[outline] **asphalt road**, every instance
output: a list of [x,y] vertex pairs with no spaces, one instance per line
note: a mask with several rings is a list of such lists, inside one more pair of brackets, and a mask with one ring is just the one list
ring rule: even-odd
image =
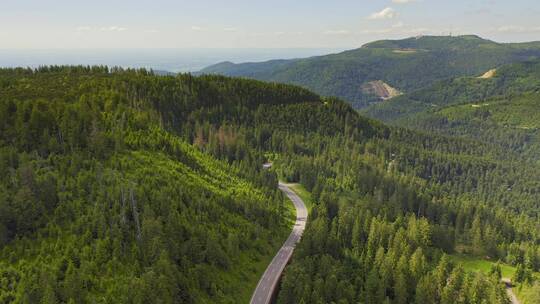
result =
[[286,194],[293,203],[295,207],[297,216],[293,230],[286,241],[280,249],[267,268],[260,280],[252,296],[250,303],[253,304],[267,304],[271,302],[273,295],[283,271],[290,259],[294,250],[295,246],[299,241],[305,228],[308,213],[305,205],[301,198],[297,195],[289,188],[285,184],[279,183],[279,189]]

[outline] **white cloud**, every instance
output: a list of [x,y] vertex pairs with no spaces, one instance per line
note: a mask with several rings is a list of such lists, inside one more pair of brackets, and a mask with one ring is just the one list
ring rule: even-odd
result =
[[396,11],[392,8],[391,7],[387,7],[385,8],[379,12],[376,12],[372,14],[367,18],[371,20],[384,19],[391,19],[397,16],[397,15]]
[[148,29],[143,31],[145,32],[143,33],[158,33],[159,31],[155,29]]
[[93,32],[97,31],[108,32],[121,32],[129,30],[126,27],[116,26],[93,27],[87,26],[80,26],[76,28],[77,33],[78,32],[88,32],[92,31]]
[[303,35],[304,33],[300,31],[290,32],[279,31],[272,33],[277,36],[281,36],[285,35],[290,36],[294,36]]
[[126,29],[128,28],[117,26],[110,26],[106,27],[101,27],[100,29],[101,31],[114,32],[120,32],[128,30]]
[[224,30],[222,31],[229,32],[237,32],[238,30],[237,28],[233,27],[227,27],[222,29]]
[[191,26],[191,30],[196,31],[200,31],[203,29],[199,26]]
[[406,4],[410,3],[417,2],[417,0],[392,0],[392,3],[399,4]]
[[328,35],[346,35],[350,33],[348,30],[344,30],[342,29],[340,30],[327,30],[323,32],[323,34]]

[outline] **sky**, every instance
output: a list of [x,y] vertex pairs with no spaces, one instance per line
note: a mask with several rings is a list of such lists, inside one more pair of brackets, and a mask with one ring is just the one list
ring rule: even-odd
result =
[[0,0],[0,49],[159,48],[353,48],[374,40],[383,39],[394,39],[420,35],[450,35],[475,34],[500,42],[511,42],[540,40],[540,1],[536,0],[324,0],[225,0],[152,0],[148,1],[132,0]]

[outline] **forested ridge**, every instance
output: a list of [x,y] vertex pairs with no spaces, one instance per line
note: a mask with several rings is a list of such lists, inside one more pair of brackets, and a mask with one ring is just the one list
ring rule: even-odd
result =
[[524,43],[499,43],[473,35],[462,36],[424,36],[395,40],[384,40],[368,43],[359,48],[329,55],[298,59],[282,60],[274,60],[263,62],[234,64],[229,62],[217,64],[203,69],[200,73],[247,77],[267,81],[274,81],[295,84],[308,88],[324,96],[336,96],[351,103],[354,107],[359,109],[382,102],[381,98],[370,90],[365,90],[365,85],[375,81],[382,81],[401,92],[409,93],[448,79],[467,76],[479,76],[489,70],[507,64],[530,60],[540,56],[540,42]]
[[[487,275],[468,273],[446,256],[458,252],[515,265],[521,270],[515,282],[534,286],[534,272],[540,270],[540,226],[539,221],[540,169],[519,151],[509,151],[495,144],[386,126],[362,116],[341,100],[320,97],[300,87],[216,76],[156,76],[150,71],[79,67],[48,67],[37,70],[21,69],[0,70],[0,130],[2,175],[0,179],[0,300],[4,302],[51,303],[78,302],[169,303],[234,302],[253,278],[255,264],[279,245],[289,230],[283,196],[276,190],[277,178],[303,184],[312,194],[314,204],[305,234],[283,279],[277,303],[508,303],[497,266]],[[262,162],[273,161],[273,171],[261,170]]]
[[0,118],[0,182],[0,303],[17,303],[233,303],[238,299],[248,299],[261,269],[254,268],[262,258],[270,257],[288,233],[289,226],[275,176],[258,170],[260,160],[244,160],[245,171],[240,164],[220,162],[202,153],[163,127],[166,117],[159,112],[160,100],[148,100],[148,92],[156,92],[168,85],[179,96],[189,98],[189,105],[195,107],[206,98],[194,96],[205,91],[194,87],[211,83],[203,81],[191,82],[189,75],[179,80],[158,78],[145,71],[109,71],[105,68],[52,67],[35,70],[1,70]]
[[370,116],[395,125],[436,133],[469,138],[487,143],[494,143],[509,151],[514,151],[529,159],[538,160],[540,144],[540,127],[538,123],[540,115],[539,99],[540,85],[540,60],[533,60],[524,62],[502,66],[496,69],[490,78],[463,77],[445,80],[413,92],[395,98],[390,101],[370,107],[364,111]]

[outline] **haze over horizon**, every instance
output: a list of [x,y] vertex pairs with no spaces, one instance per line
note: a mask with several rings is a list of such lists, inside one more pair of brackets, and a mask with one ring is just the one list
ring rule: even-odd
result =
[[159,48],[335,48],[339,49],[354,48],[374,40],[403,38],[418,35],[450,35],[474,34],[499,42],[513,42],[539,40],[540,32],[540,5],[537,1],[527,0],[506,1],[490,0],[464,1],[412,0],[358,1],[345,0],[329,2],[320,0],[291,2],[282,0],[266,3],[241,0],[235,0],[224,3],[207,0],[194,2],[190,1],[157,0],[150,3],[139,1],[109,1],[99,0],[87,2],[61,0],[53,1],[22,0],[4,3],[0,15],[0,49]]
[[540,0],[273,0],[188,0],[0,0],[0,173],[0,304],[30,303],[207,304],[297,304],[336,303],[343,304],[540,304],[540,4]]
[[207,49],[194,48],[190,49],[0,49],[0,67],[26,67],[35,68],[46,65],[97,65],[118,66],[128,68],[149,68],[155,70],[173,72],[194,72],[219,62],[228,61],[236,63],[249,62],[259,62],[277,58],[286,59],[308,57],[338,52],[341,49],[323,48],[311,48],[269,49],[253,49],[249,48],[235,49]]

